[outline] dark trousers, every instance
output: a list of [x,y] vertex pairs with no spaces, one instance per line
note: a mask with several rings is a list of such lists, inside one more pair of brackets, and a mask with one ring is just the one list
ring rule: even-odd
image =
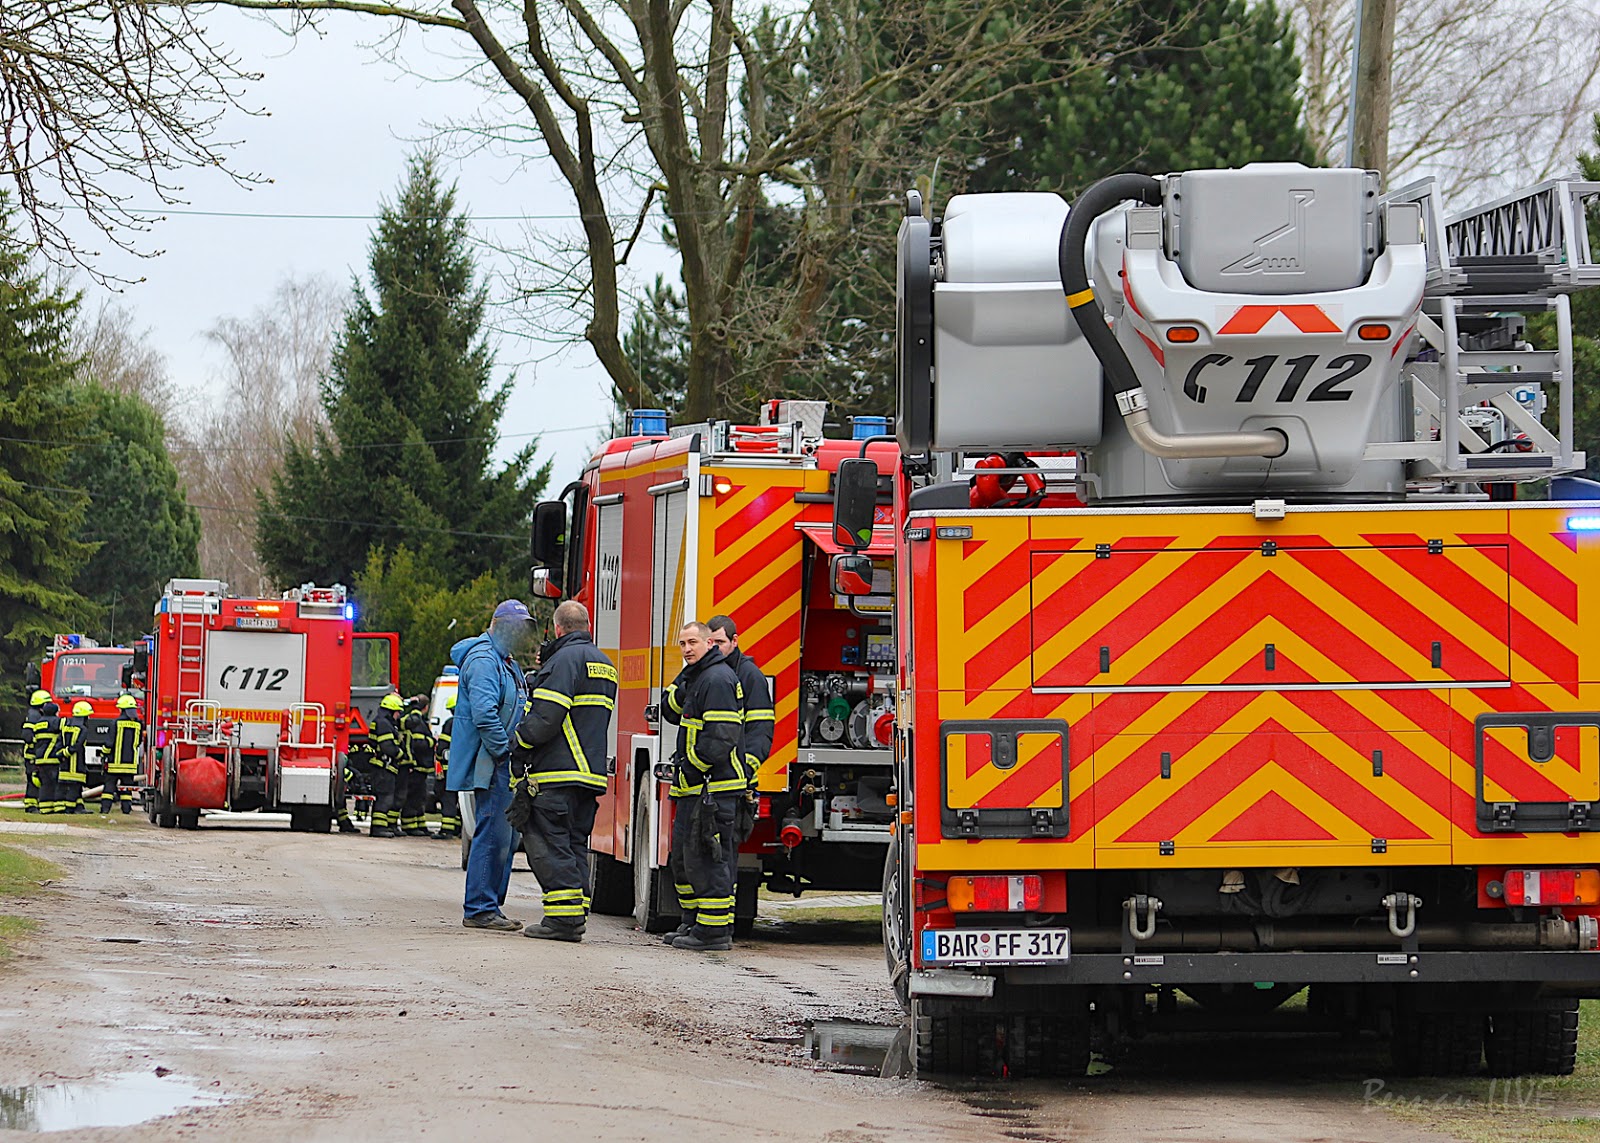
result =
[[684,922],[701,930],[701,937],[731,936],[734,910],[734,892],[738,842],[734,829],[737,801],[742,795],[715,795],[708,809],[714,814],[716,834],[714,844],[708,848],[699,837],[696,819],[700,794],[675,798],[670,863]]
[[26,813],[38,813],[38,781],[34,764],[30,758],[24,756],[23,762],[24,782],[24,807]]
[[440,790],[439,798],[441,822],[441,835],[450,835],[459,837],[463,825],[457,792],[443,789],[445,778],[441,776],[436,779]]
[[374,764],[369,775],[374,795],[374,802],[371,818],[371,830],[375,832],[380,829],[393,829],[399,820],[397,805],[397,775],[395,771]]
[[40,814],[54,814],[62,812],[57,802],[58,794],[58,785],[59,763],[35,763],[35,773],[39,810]]
[[523,840],[530,865],[543,889],[544,924],[550,928],[578,928],[584,926],[590,905],[589,886],[589,839],[596,816],[598,792],[575,784],[541,787],[532,801],[532,815]]
[[114,803],[120,800],[123,814],[131,814],[133,797],[137,776],[132,773],[115,773],[108,770],[105,775],[100,803],[100,812],[104,814],[109,813]]
[[69,777],[58,774],[56,785],[56,802],[59,813],[70,814],[78,812],[83,806],[83,793],[85,786],[84,776],[81,770],[66,771]]
[[426,817],[427,772],[421,768],[409,767],[398,772],[398,800],[400,804],[400,827],[405,832],[426,831]]

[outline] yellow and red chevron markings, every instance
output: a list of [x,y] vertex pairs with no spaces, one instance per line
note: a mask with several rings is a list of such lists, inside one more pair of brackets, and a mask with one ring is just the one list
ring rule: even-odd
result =
[[740,645],[776,682],[774,697],[775,720],[773,749],[757,783],[761,791],[787,789],[787,767],[796,758],[798,721],[802,545],[805,540],[796,527],[809,508],[794,501],[804,476],[800,470],[728,470],[732,486],[701,505],[708,517],[702,527],[700,611],[703,619],[717,613],[730,614],[738,627]]
[[[1560,510],[1471,508],[1459,510],[1307,512],[1267,526],[1230,514],[961,518],[975,528],[968,542],[936,542],[926,579],[939,603],[917,652],[925,662],[936,639],[937,686],[919,680],[915,725],[931,729],[944,719],[1062,719],[1069,724],[1071,835],[1056,855],[1064,866],[1150,864],[1160,843],[1172,843],[1171,864],[1344,862],[1378,852],[1395,861],[1518,860],[1600,858],[1597,835],[1481,835],[1476,828],[1476,719],[1481,713],[1600,710],[1600,655],[1580,653],[1580,606],[1600,560],[1563,530]],[[1600,730],[1575,726],[1557,731],[1555,759],[1535,764],[1520,728],[1485,736],[1486,797],[1492,801],[1600,800]],[[1019,808],[1060,803],[1061,760],[1046,749],[1002,771],[970,754],[949,767],[948,807]],[[936,734],[918,734],[918,767],[936,764]],[[985,841],[1015,859],[1020,842]],[[941,846],[920,817],[919,843]]]

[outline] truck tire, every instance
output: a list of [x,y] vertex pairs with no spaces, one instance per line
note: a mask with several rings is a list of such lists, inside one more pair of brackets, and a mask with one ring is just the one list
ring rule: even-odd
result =
[[153,804],[152,819],[159,828],[171,829],[177,825],[177,816],[166,796],[158,792],[152,792],[152,800]]
[[1399,1074],[1415,1076],[1460,1076],[1477,1074],[1483,1059],[1485,1038],[1485,1020],[1481,1012],[1447,1011],[1402,1011],[1397,1012],[1391,1050],[1394,1066]]
[[1495,1077],[1509,1077],[1527,1075],[1570,1075],[1574,1071],[1578,1040],[1579,1001],[1572,999],[1563,1001],[1555,1008],[1490,1013],[1488,1017],[1485,1050],[1488,1074]]
[[892,839],[886,855],[883,879],[883,941],[886,963],[892,989],[901,1008],[907,1013],[911,1012],[910,983],[910,954],[907,920],[904,909],[903,883],[901,873],[901,852],[898,837]]
[[631,831],[633,910],[636,926],[648,933],[663,933],[676,926],[678,914],[675,908],[669,911],[663,906],[668,892],[673,890],[669,871],[650,868],[649,829],[642,826],[648,822],[649,798],[653,783],[647,774],[637,785],[634,804],[634,827]]
[[598,853],[590,850],[590,868],[592,907],[594,913],[609,916],[630,916],[633,911],[633,888],[630,869],[611,855]]
[[962,1009],[957,1005],[930,1006],[920,998],[911,999],[913,1046],[916,1070],[918,1074],[947,1075],[968,1078],[1073,1078],[1085,1075],[1090,1061],[1090,1032],[1087,1003],[1079,1003],[1075,991],[1062,1006],[1049,1005],[1046,1010],[999,1012]]
[[200,810],[187,810],[176,814],[178,828],[186,830],[199,830]]

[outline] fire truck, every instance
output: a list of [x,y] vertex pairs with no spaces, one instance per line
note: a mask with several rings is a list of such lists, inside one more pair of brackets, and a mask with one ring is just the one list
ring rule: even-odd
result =
[[341,770],[352,722],[352,660],[354,607],[342,586],[303,585],[275,599],[237,598],[218,580],[174,579],[167,584],[156,611],[152,647],[145,672],[149,681],[145,706],[147,813],[161,827],[197,828],[202,809],[287,812],[293,829],[326,833],[344,796]]
[[27,666],[26,681],[30,690],[36,687],[50,692],[66,717],[77,702],[87,701],[93,710],[87,719],[84,732],[86,772],[89,786],[99,785],[103,777],[102,751],[110,745],[110,729],[118,717],[117,699],[135,683],[130,672],[135,653],[132,648],[120,646],[106,647],[84,634],[55,634],[49,653]]
[[[1241,169],[1112,177],[1068,204],[1050,193],[955,196],[936,219],[910,194],[898,237],[897,464],[894,469],[896,823],[885,871],[885,949],[894,986],[912,1015],[917,1067],[932,1072],[1082,1075],[1092,1046],[1183,1019],[1254,1020],[1309,986],[1306,1021],[1386,1034],[1400,1072],[1564,1073],[1573,1069],[1579,998],[1600,996],[1600,511],[1573,440],[1570,293],[1600,283],[1584,222],[1600,184],[1551,181],[1448,218],[1428,181],[1383,194],[1376,172],[1258,163]],[[851,459],[836,472],[836,534],[846,549],[875,510],[880,468]],[[1553,314],[1554,349],[1530,347],[1525,314]],[[839,555],[835,583],[867,569],[866,558]]]
[[[659,720],[660,693],[683,666],[676,640],[683,623],[727,613],[737,624],[740,648],[768,674],[776,715],[772,753],[758,775],[759,822],[740,854],[735,928],[749,930],[760,884],[798,895],[805,888],[877,888],[889,835],[895,648],[890,619],[890,507],[886,485],[880,510],[884,525],[862,548],[871,592],[847,598],[831,590],[829,558],[841,551],[831,534],[832,477],[843,458],[870,455],[892,470],[897,453],[891,439],[823,439],[825,403],[780,401],[766,405],[757,426],[720,422],[668,430],[664,413],[634,413],[633,433],[607,442],[559,499],[536,506],[533,537],[534,595],[582,600],[591,611],[595,642],[619,667],[620,684],[610,741],[608,782],[591,840],[594,909],[610,915],[634,915],[641,928],[658,932],[675,925],[678,909],[668,866],[672,805],[667,795],[676,728]],[[884,422],[860,417],[853,431],[871,436]]]

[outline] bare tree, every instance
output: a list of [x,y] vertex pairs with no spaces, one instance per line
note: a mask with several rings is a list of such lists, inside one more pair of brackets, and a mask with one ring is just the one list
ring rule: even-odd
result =
[[109,389],[138,397],[155,410],[167,425],[170,436],[177,395],[166,357],[150,343],[150,330],[137,327],[137,319],[132,311],[108,298],[102,298],[92,316],[78,323],[73,329],[73,351],[80,358],[82,375]]
[[187,7],[142,0],[8,0],[0,6],[0,178],[14,187],[20,211],[37,244],[55,261],[80,263],[95,277],[94,253],[79,246],[63,222],[63,212],[77,209],[116,246],[137,254],[138,235],[150,228],[152,218],[136,209],[132,192],[141,185],[166,206],[182,202],[177,173],[186,168],[219,168],[246,182],[255,177],[230,171],[226,161],[231,143],[216,136],[220,118],[230,109],[249,111],[239,102],[247,85],[259,76],[241,69],[236,58],[217,46]]
[[[485,118],[470,127],[474,140],[549,159],[575,199],[580,224],[571,234],[541,234],[544,245],[522,296],[531,304],[544,303],[535,323],[565,332],[578,312],[586,339],[626,403],[649,404],[652,393],[621,344],[626,261],[659,202],[679,261],[690,329],[684,414],[700,418],[718,409],[741,352],[732,335],[761,206],[771,193],[838,212],[860,205],[831,199],[807,164],[820,155],[856,146],[851,126],[872,111],[877,131],[888,135],[941,118],[957,120],[963,105],[995,96],[988,80],[1006,63],[1045,44],[1078,44],[1099,28],[1115,0],[1040,0],[1032,6],[986,0],[875,0],[868,21],[850,0],[808,0],[780,19],[768,8],[726,0],[415,0],[411,3],[374,3],[367,0],[206,0],[244,9],[292,13],[296,32],[332,11],[359,13],[404,27],[446,30],[474,57],[464,71],[510,102],[512,119]],[[805,257],[797,259],[784,287],[793,303],[778,321],[801,334],[830,267],[830,237],[849,233],[820,213]],[[826,55],[803,51],[817,29],[827,29],[837,49]]]
[[[1396,0],[1388,183],[1393,187],[1423,175],[1435,175],[1448,199],[1489,195],[1562,173],[1585,140],[1591,111],[1600,95],[1600,16],[1594,0]],[[1343,162],[1348,123],[1350,67],[1354,5],[1348,0],[1286,0],[1296,24],[1303,63],[1307,124],[1316,148],[1329,163]]]
[[348,294],[329,278],[317,276],[284,279],[269,302],[247,317],[224,317],[206,335],[223,352],[225,364],[218,381],[222,394],[194,404],[198,411],[178,429],[182,439],[173,448],[193,504],[203,517],[199,560],[206,575],[226,580],[237,591],[254,594],[271,588],[255,549],[255,520],[258,493],[264,491],[280,465],[286,440],[310,441],[323,416],[318,398]]

